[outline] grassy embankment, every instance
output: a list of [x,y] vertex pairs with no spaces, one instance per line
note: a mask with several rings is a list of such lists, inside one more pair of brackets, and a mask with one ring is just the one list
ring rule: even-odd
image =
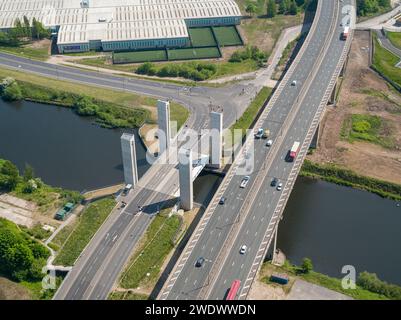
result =
[[265,103],[269,98],[272,92],[271,88],[264,87],[257,95],[255,99],[251,103],[250,105],[239,119],[231,126],[230,130],[234,133],[234,130],[242,130],[244,137],[246,134],[246,130],[250,128],[256,117]]
[[401,49],[401,33],[399,32],[387,32],[387,36],[393,45],[400,49]]
[[[295,279],[301,279],[306,281],[332,290],[349,296],[355,299],[362,300],[388,300],[385,296],[364,289],[357,285],[355,289],[344,289],[340,279],[334,278],[311,270],[309,273],[302,273],[299,267],[293,265],[288,261],[281,267],[273,266],[268,262],[263,265],[262,272],[267,275],[261,279],[262,281],[270,285],[282,287],[285,292],[289,292]],[[270,275],[274,272],[285,273],[289,275],[291,280],[288,285],[280,285],[270,282]]]
[[[73,107],[76,99],[83,96],[91,97],[95,97],[96,102],[99,102],[99,112],[97,116],[99,122],[107,126],[140,126],[144,121],[149,122],[156,122],[156,99],[139,95],[132,93],[116,91],[99,87],[82,85],[64,81],[57,80],[7,69],[0,68],[0,79],[7,77],[11,77],[17,80],[20,84],[27,100],[41,102],[69,107]],[[177,122],[180,128],[188,117],[189,112],[185,107],[173,102],[171,105],[171,120]],[[63,88],[62,92],[59,88]]]
[[139,286],[152,287],[154,286],[159,276],[163,263],[167,256],[174,247],[177,234],[181,226],[180,218],[176,215],[169,217],[168,216],[171,209],[166,209],[154,218],[139,246],[122,275],[120,279],[120,286],[127,289],[134,289]]
[[400,58],[390,52],[384,48],[380,45],[375,34],[373,34],[374,42],[374,52],[372,64],[372,68],[374,69],[390,80],[395,87],[401,90],[401,75],[400,68],[395,66],[400,62]]
[[315,178],[345,186],[368,191],[376,194],[382,197],[397,200],[401,200],[401,185],[383,181],[359,175],[350,170],[345,169],[335,165],[324,165],[313,163],[305,159],[305,161],[301,171],[301,176]]
[[40,42],[31,42],[31,41],[23,43],[18,46],[10,46],[0,45],[0,52],[8,53],[30,59],[42,61],[46,61],[50,56],[49,54],[50,40],[43,40]]
[[111,198],[106,198],[92,203],[84,210],[74,225],[64,229],[57,235],[53,241],[57,246],[61,247],[54,262],[55,265],[59,265],[72,266],[83,250],[109,215],[116,204],[115,200]]
[[351,143],[357,140],[361,141],[365,141],[380,145],[385,148],[392,149],[396,146],[395,139],[392,135],[392,129],[389,123],[379,116],[363,114],[352,114],[347,117],[344,121],[342,126],[340,135],[342,139],[351,142]]

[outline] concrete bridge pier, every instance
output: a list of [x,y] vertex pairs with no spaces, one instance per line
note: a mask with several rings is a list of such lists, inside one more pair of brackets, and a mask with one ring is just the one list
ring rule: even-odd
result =
[[336,84],[335,84],[329,100],[329,105],[335,105],[336,103],[336,99],[337,85],[337,81]]
[[209,145],[210,150],[209,151],[210,157],[210,161],[209,166],[216,169],[220,169],[222,164],[222,160],[223,128],[223,113],[215,112],[211,112],[210,115],[211,131]]
[[124,175],[125,183],[134,186],[137,184],[138,180],[137,162],[136,158],[135,139],[134,134],[124,133],[121,137],[122,161],[123,159]]
[[186,211],[189,211],[193,209],[193,179],[192,174],[193,170],[192,165],[192,154],[191,150],[185,149],[180,149],[178,154],[179,166],[179,172],[180,204],[181,208]]
[[170,116],[170,105],[169,101],[158,100],[157,104],[158,122],[158,128],[159,150],[159,154],[163,154],[170,146],[171,139]]

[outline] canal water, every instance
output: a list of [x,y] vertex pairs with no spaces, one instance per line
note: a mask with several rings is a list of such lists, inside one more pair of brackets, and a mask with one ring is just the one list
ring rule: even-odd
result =
[[[8,159],[17,165],[20,170],[24,169],[26,163],[34,168],[36,176],[41,177],[44,182],[50,185],[79,191],[95,189],[101,187],[117,184],[123,182],[123,173],[121,156],[120,139],[123,130],[111,130],[102,128],[94,124],[94,120],[77,116],[71,109],[28,102],[6,103],[0,99],[0,158]],[[137,143],[138,169],[140,176],[144,173],[148,167],[145,158],[145,149],[141,143]]]
[[[297,182],[284,214],[284,218],[279,227],[278,246],[292,263],[300,264],[305,256],[311,258],[316,271],[340,278],[343,265],[354,265],[357,272],[367,271],[377,273],[380,278],[389,282],[401,284],[401,210],[394,201],[383,199],[373,194],[319,181],[301,178]],[[48,184],[81,191],[122,183],[123,177],[120,144],[120,136],[124,130],[108,130],[93,124],[93,120],[77,116],[70,109],[27,102],[13,103],[6,103],[0,100],[0,158],[10,159],[22,170],[27,162],[35,169],[36,175],[42,178]],[[219,185],[221,178],[210,174],[203,174],[194,181],[194,201],[200,203],[210,200],[213,192]],[[147,171],[148,165],[145,159],[145,148],[138,140],[136,146],[139,175]]]
[[292,193],[284,213],[284,217],[279,226],[278,241],[278,246],[292,263],[301,264],[304,257],[311,258],[316,271],[339,278],[343,276],[340,271],[344,265],[351,265],[355,267],[357,273],[365,271],[376,273],[381,279],[391,283],[401,285],[401,206],[397,206],[397,202],[385,199],[370,193],[340,186],[322,181],[303,178],[299,178]]

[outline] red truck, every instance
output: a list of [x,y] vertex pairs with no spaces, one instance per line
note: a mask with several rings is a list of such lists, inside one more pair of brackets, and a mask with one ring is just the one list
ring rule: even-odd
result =
[[288,154],[288,160],[289,162],[293,162],[295,158],[296,158],[300,148],[300,142],[294,142],[294,143]]

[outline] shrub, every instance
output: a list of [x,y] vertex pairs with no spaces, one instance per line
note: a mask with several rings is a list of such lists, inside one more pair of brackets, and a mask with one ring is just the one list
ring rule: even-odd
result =
[[18,101],[23,99],[22,91],[17,82],[13,82],[13,83],[6,87],[2,92],[2,98],[6,101]]
[[401,300],[401,287],[396,285],[389,284],[386,282],[382,281],[378,278],[376,274],[369,273],[365,271],[360,274],[357,280],[357,284],[363,288],[372,292],[378,293],[383,295],[391,299]]

